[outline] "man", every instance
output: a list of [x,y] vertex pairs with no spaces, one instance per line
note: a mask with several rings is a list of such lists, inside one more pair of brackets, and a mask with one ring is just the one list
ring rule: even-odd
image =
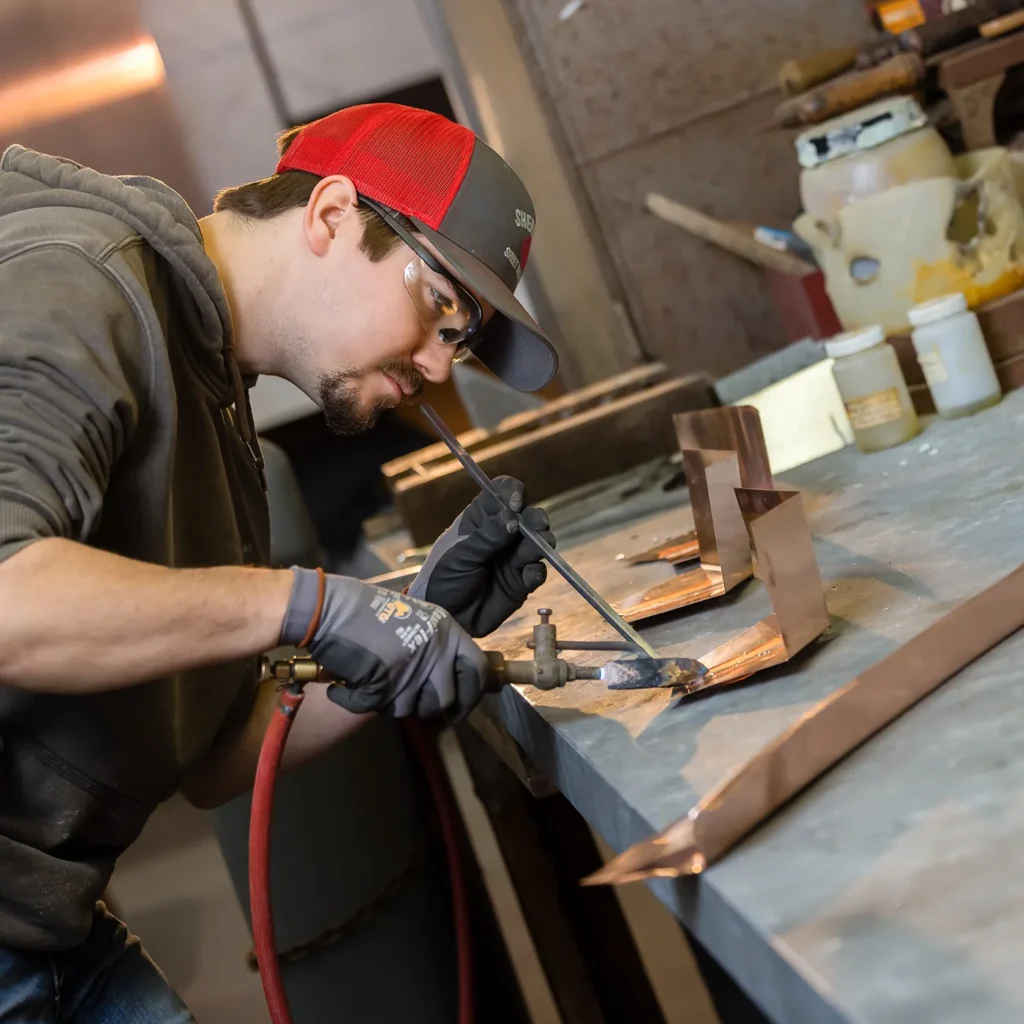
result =
[[[190,1015],[124,927],[97,904],[117,857],[136,837],[155,806],[180,789],[199,806],[214,806],[248,787],[276,694],[255,684],[257,655],[282,643],[304,646],[347,685],[311,688],[289,743],[285,763],[296,764],[347,736],[368,712],[458,717],[474,705],[484,683],[486,660],[469,636],[483,636],[516,610],[545,577],[539,558],[492,499],[478,498],[436,545],[409,599],[355,581],[306,570],[266,570],[268,529],[262,470],[245,384],[261,373],[281,375],[318,400],[336,431],[369,427],[380,410],[414,398],[424,380],[444,381],[454,359],[470,351],[510,384],[525,391],[545,386],[558,368],[554,349],[512,294],[527,259],[534,221],[531,199],[511,169],[469,131],[435,115],[387,104],[347,109],[285,136],[276,175],[220,194],[213,215],[198,223],[179,196],[154,179],[109,177],[14,145],[0,164],[0,1020],[188,1022]],[[517,510],[523,506],[522,484],[505,480],[505,493]],[[526,508],[533,526],[547,530],[544,513]]]

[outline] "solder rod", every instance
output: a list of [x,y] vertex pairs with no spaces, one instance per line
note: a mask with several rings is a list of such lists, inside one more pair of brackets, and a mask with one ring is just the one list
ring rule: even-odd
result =
[[[657,651],[641,637],[639,633],[617,613],[613,607],[593,589],[539,533],[528,526],[516,512],[519,531],[535,544],[548,562],[602,617],[609,624],[640,651],[650,657],[658,658]],[[432,407],[426,403],[421,403],[423,414],[453,454],[477,485],[496,499],[501,507],[511,511],[498,488],[466,450]]]

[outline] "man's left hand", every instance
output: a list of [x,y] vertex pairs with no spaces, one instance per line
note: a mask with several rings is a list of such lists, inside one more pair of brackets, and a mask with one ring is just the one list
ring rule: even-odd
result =
[[494,481],[511,511],[501,508],[494,497],[482,492],[436,541],[416,580],[409,589],[409,595],[440,605],[473,637],[483,637],[492,632],[523,605],[529,595],[545,582],[547,570],[537,546],[520,533],[513,513],[519,513],[526,524],[542,534],[549,544],[555,545],[547,515],[542,509],[525,505],[524,485],[513,477],[501,476]]

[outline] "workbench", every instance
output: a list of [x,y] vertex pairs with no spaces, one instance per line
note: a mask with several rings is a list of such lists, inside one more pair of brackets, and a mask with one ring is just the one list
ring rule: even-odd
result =
[[[652,890],[777,1024],[836,1024],[840,1022],[1016,1024],[1024,1019],[1024,758],[1024,633],[1018,633],[976,662],[847,758],[699,878],[655,881]],[[486,707],[590,824],[618,851],[661,830],[807,709],[1024,560],[1024,394],[1018,390],[993,409],[960,421],[931,420],[917,440],[867,457],[851,447],[783,475],[779,485],[799,488],[804,495],[832,622],[826,634],[794,660],[747,683],[680,702],[666,690],[608,692],[600,682],[575,682],[560,690],[508,689]],[[673,572],[663,564],[628,568],[624,555],[692,526],[684,489],[667,496],[660,491],[617,504],[618,524],[598,524],[574,546],[559,542],[571,562],[608,597],[642,590]],[[723,599],[643,625],[642,633],[664,653],[698,657],[770,611],[762,584],[753,579]],[[553,607],[560,638],[583,640],[615,636],[552,572],[541,592],[484,645],[521,658],[539,606]],[[572,660],[590,664],[615,655],[572,654]]]

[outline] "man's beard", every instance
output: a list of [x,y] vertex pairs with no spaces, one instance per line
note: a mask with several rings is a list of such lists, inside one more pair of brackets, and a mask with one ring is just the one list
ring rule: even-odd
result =
[[329,374],[322,374],[318,381],[319,398],[329,429],[338,435],[353,435],[367,431],[375,425],[380,414],[394,405],[384,400],[375,403],[369,410],[364,411],[361,405],[358,385],[372,372],[383,372],[395,380],[403,389],[411,392],[406,401],[416,396],[422,389],[424,379],[411,363],[400,361],[388,361],[371,370],[359,371],[339,371]]

